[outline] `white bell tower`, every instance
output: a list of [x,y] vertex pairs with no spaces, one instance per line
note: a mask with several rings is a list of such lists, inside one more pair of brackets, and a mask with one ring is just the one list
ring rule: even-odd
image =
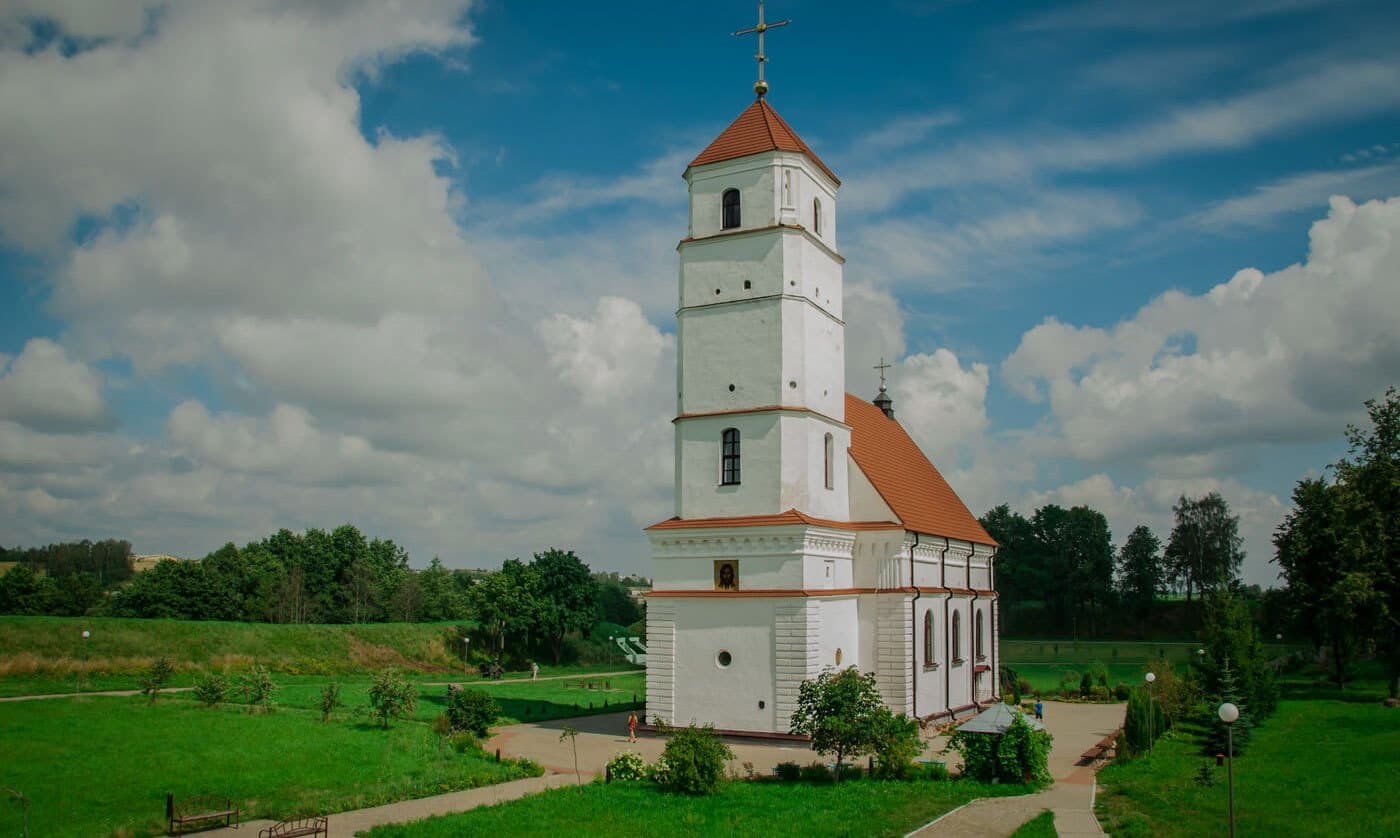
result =
[[844,420],[844,324],[842,318],[842,262],[836,243],[838,180],[761,96],[691,163],[684,175],[689,187],[689,231],[679,244],[678,371],[676,434],[676,516],[689,519],[777,514],[792,509],[819,518],[847,521],[847,451],[851,438]]

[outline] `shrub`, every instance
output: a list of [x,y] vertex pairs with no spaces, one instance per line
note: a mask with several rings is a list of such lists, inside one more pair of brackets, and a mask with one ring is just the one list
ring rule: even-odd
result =
[[1113,692],[1115,700],[1122,701],[1128,701],[1131,694],[1131,688],[1127,685],[1120,682],[1114,688]]
[[474,735],[469,732],[459,731],[451,735],[451,741],[453,749],[458,753],[466,753],[478,751],[481,749],[480,743]]
[[469,731],[479,737],[487,737],[490,727],[500,716],[500,706],[490,694],[482,690],[470,689],[456,689],[448,694],[447,710],[453,729]]
[[390,668],[376,673],[368,692],[368,697],[371,715],[378,718],[382,727],[387,728],[391,718],[410,718],[416,708],[416,690],[397,669]]
[[1149,718],[1149,697],[1145,687],[1133,691],[1129,699],[1125,717],[1123,739],[1127,751],[1134,755],[1147,753],[1152,740],[1161,736],[1166,726],[1165,716],[1161,702],[1151,701],[1151,714]]
[[214,707],[221,703],[225,700],[228,688],[227,680],[221,675],[217,674],[210,674],[199,679],[195,684],[194,691],[196,698],[208,707]]
[[1091,676],[1092,680],[1092,685],[1108,687],[1108,670],[1105,664],[1100,661],[1096,660],[1090,663],[1087,674]]
[[685,728],[678,729],[665,746],[663,758],[669,770],[667,780],[660,784],[672,791],[698,795],[708,794],[717,790],[724,776],[725,761],[733,758],[733,751],[715,735],[713,726],[698,727],[693,724]]
[[1095,701],[1108,701],[1110,697],[1110,690],[1105,686],[1096,684],[1090,688],[1089,697]]
[[1033,685],[1027,679],[1019,678],[1017,682],[1017,689],[1022,696],[1027,695],[1034,694],[1036,691]]
[[647,771],[647,779],[656,784],[664,788],[669,787],[672,775],[670,767],[663,753],[655,762],[648,766]]
[[626,781],[633,781],[645,779],[647,767],[645,761],[639,754],[629,751],[623,751],[611,759],[607,764],[607,771],[613,780]]
[[914,759],[923,751],[924,743],[920,736],[917,721],[903,714],[892,714],[887,712],[883,724],[883,729],[879,731],[874,744],[875,757],[874,764],[874,775],[882,778],[905,779],[912,773]]
[[250,711],[254,709],[261,709],[264,713],[272,712],[275,706],[272,697],[279,687],[271,679],[270,673],[263,665],[255,665],[253,669],[240,678],[239,689],[250,706]]
[[814,762],[801,768],[800,772],[800,776],[802,780],[813,783],[829,783],[833,781],[832,775],[825,765],[819,762]]
[[945,751],[956,750],[962,756],[964,774],[985,783],[994,779],[1014,783],[1049,780],[1048,757],[1053,737],[1046,731],[1033,728],[1018,712],[1010,728],[1000,735],[954,732]]
[[949,779],[949,773],[946,764],[941,762],[930,762],[920,764],[915,771],[914,778],[932,781],[945,781]]
[[173,673],[173,666],[167,657],[162,656],[154,660],[145,675],[141,677],[141,692],[148,697],[153,704],[158,694]]
[[1082,673],[1079,685],[1079,693],[1080,697],[1088,697],[1093,684],[1093,677],[1091,673],[1087,671]]
[[335,709],[344,706],[340,696],[340,686],[334,682],[323,686],[320,691],[320,699],[321,719],[323,723],[328,721]]
[[774,768],[774,772],[778,779],[787,782],[797,781],[801,775],[801,768],[796,762],[783,762],[777,764]]
[[450,719],[446,713],[440,713],[433,718],[431,728],[436,736],[440,739],[445,739],[451,735],[453,731]]

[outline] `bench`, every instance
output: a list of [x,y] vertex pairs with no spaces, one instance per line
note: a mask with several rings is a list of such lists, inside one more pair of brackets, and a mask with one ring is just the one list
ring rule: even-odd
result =
[[262,829],[259,833],[259,838],[301,838],[301,836],[328,836],[328,819],[325,815],[316,817],[281,821],[273,826]]
[[1079,764],[1084,765],[1093,764],[1111,759],[1116,755],[1116,740],[1121,734],[1121,729],[1107,736],[1081,754]]
[[167,793],[166,813],[169,834],[182,834],[188,825],[209,821],[223,820],[225,826],[237,826],[240,821],[240,811],[231,798],[208,795],[199,795],[181,800],[177,802],[172,793]]

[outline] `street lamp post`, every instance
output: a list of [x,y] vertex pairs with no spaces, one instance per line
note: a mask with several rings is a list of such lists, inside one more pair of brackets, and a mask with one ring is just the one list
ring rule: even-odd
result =
[[463,638],[464,648],[464,676],[470,674],[469,665],[469,637],[465,636]]
[[90,637],[90,631],[86,629],[82,631],[83,665],[78,678],[78,692],[81,692],[83,680],[86,674],[88,657],[88,641]]
[[1218,708],[1218,715],[1227,728],[1227,771],[1229,787],[1229,834],[1231,838],[1235,837],[1235,815],[1233,785],[1233,724],[1239,719],[1239,710],[1233,703],[1225,702]]
[[1156,678],[1154,673],[1149,671],[1145,677],[1149,698],[1148,720],[1149,724],[1149,756],[1153,751],[1154,716],[1153,707],[1152,685]]

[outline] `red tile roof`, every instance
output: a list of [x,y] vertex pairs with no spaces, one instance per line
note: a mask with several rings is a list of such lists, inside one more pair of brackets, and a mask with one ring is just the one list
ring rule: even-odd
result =
[[762,526],[774,526],[804,524],[849,530],[903,529],[902,525],[893,521],[875,522],[846,522],[817,518],[793,509],[778,514],[732,517],[720,517],[700,519],[688,519],[672,518],[647,527],[646,530],[693,529]]
[[954,538],[991,546],[997,545],[941,475],[898,422],[889,418],[874,404],[847,393],[845,407],[845,421],[852,428],[850,452],[856,463],[907,530],[935,536]]
[[730,160],[754,154],[776,151],[789,151],[805,154],[839,186],[840,180],[790,127],[763,98],[759,98],[743,112],[688,165],[693,166]]

